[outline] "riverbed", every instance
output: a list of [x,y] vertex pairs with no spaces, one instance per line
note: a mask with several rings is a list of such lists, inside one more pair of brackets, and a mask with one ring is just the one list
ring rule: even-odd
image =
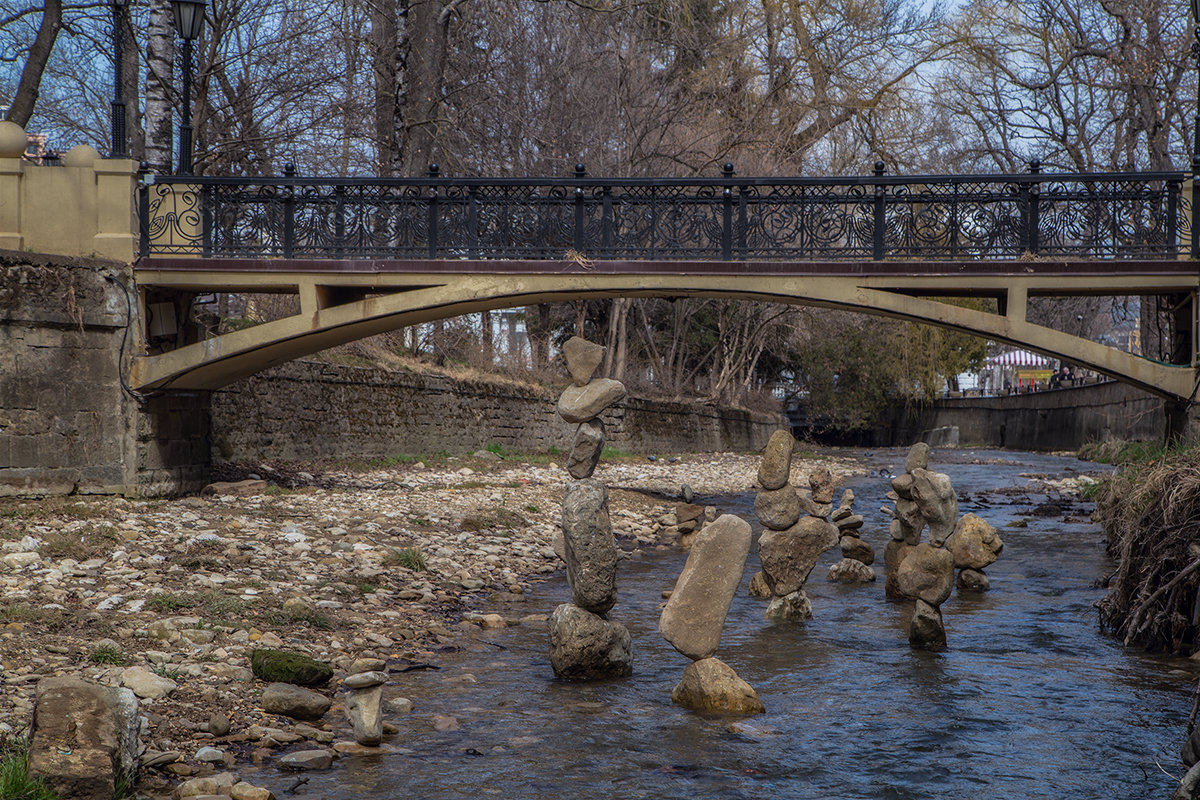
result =
[[[345,758],[331,773],[311,774],[295,795],[329,800],[485,796],[591,798],[1002,798],[1166,798],[1175,784],[1164,771],[1181,775],[1177,752],[1183,738],[1193,681],[1192,662],[1141,655],[1100,632],[1093,604],[1105,592],[1095,584],[1111,570],[1100,529],[1089,521],[1090,506],[1045,484],[1103,468],[1067,458],[997,451],[941,452],[931,467],[949,473],[960,496],[960,513],[975,511],[1000,529],[1006,545],[1001,559],[987,570],[992,588],[986,595],[952,597],[943,607],[950,649],[939,654],[912,650],[906,641],[907,607],[883,600],[882,549],[887,539],[886,518],[879,512],[891,473],[902,468],[902,452],[858,453],[870,474],[846,481],[857,497],[855,509],[868,518],[862,534],[876,549],[878,582],[859,586],[832,585],[823,576],[841,554],[827,552],[806,585],[816,617],[809,622],[778,624],[763,619],[764,601],[748,597],[745,584],[759,567],[752,553],[717,654],[757,690],[768,712],[744,719],[700,715],[671,704],[670,691],[688,662],[655,633],[662,591],[671,587],[686,557],[680,552],[651,553],[621,565],[619,604],[612,613],[632,630],[636,658],[633,678],[596,685],[556,682],[548,665],[545,630],[533,625],[486,632],[436,655],[431,668],[396,675],[387,692],[413,700],[413,713],[392,720],[401,728],[386,756]],[[522,613],[547,612],[570,596],[563,576],[538,584],[522,606]],[[700,498],[752,521],[753,495]],[[280,793],[297,779],[267,768],[251,779]],[[451,730],[434,730],[438,715],[454,719]]]

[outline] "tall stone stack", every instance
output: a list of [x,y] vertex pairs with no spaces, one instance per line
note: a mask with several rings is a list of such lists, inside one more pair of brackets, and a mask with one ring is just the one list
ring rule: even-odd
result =
[[928,468],[929,446],[924,443],[917,443],[909,449],[905,462],[905,472],[892,481],[892,490],[887,493],[887,498],[894,502],[894,509],[885,506],[879,510],[892,517],[889,530],[891,538],[884,551],[885,574],[885,596],[888,601],[900,601],[909,599],[899,588],[897,577],[899,567],[920,541],[921,534],[926,524],[912,495],[912,470]]
[[741,579],[752,538],[750,525],[736,516],[727,514],[719,517],[696,534],[688,558],[660,618],[659,632],[676,650],[694,661],[684,671],[682,678],[672,691],[672,701],[698,711],[739,714],[762,713],[765,709],[754,690],[726,664],[713,656],[718,648],[724,621]]
[[837,528],[840,538],[839,542],[843,557],[841,561],[831,566],[827,576],[828,580],[845,583],[861,583],[872,582],[877,578],[872,566],[876,555],[870,544],[861,539],[861,529],[864,523],[864,517],[854,513],[852,507],[854,496],[853,491],[848,489],[843,492],[838,508],[832,512],[832,521]]
[[632,672],[631,636],[624,625],[606,616],[616,602],[616,569],[619,550],[612,532],[605,485],[591,477],[603,449],[605,432],[599,414],[625,396],[625,387],[619,381],[593,378],[603,358],[605,348],[574,336],[562,348],[573,383],[559,397],[558,412],[566,421],[579,424],[567,462],[568,473],[575,479],[565,487],[562,511],[563,553],[573,600],[557,607],[550,618],[550,661],[557,677],[572,680],[593,680],[629,676]]
[[[802,588],[821,554],[839,543],[838,528],[828,521],[834,494],[833,479],[828,469],[823,467],[813,470],[809,479],[811,494],[802,494],[790,485],[791,458],[795,439],[786,431],[780,430],[773,433],[767,445],[758,473],[759,484],[762,488],[755,500],[755,514],[765,529],[759,539],[762,584],[772,597],[765,614],[768,619],[780,621],[812,618],[811,603]],[[756,577],[751,588],[752,594],[760,591]]]

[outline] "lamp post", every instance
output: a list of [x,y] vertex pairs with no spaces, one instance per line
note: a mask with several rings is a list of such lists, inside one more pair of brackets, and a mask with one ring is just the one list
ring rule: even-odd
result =
[[183,104],[181,115],[180,135],[179,174],[188,175],[192,174],[192,136],[193,130],[191,118],[192,50],[192,42],[201,34],[204,23],[205,0],[171,0],[177,33],[183,40]]
[[1192,162],[1191,233],[1191,259],[1200,259],[1200,236],[1197,230],[1198,211],[1200,211],[1200,164],[1200,0],[1191,0],[1192,20],[1195,26],[1193,33],[1192,54],[1197,64],[1198,79]]
[[125,158],[127,154],[126,119],[126,108],[123,95],[123,25],[125,13],[129,0],[111,0],[114,62],[114,92],[111,107],[111,141],[110,158]]

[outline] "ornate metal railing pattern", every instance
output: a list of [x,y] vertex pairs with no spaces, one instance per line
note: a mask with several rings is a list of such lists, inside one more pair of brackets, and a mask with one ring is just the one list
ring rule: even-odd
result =
[[480,179],[431,177],[423,179],[360,179],[177,177],[148,179],[140,196],[141,255],[326,259],[562,259],[572,250],[587,258],[627,260],[998,260],[1034,255],[1080,259],[1170,258],[1191,252],[1191,192],[1183,192],[1184,173],[1046,174],[899,177],[877,174],[856,178],[739,178],[728,169],[720,179],[593,179],[581,174],[565,179]]

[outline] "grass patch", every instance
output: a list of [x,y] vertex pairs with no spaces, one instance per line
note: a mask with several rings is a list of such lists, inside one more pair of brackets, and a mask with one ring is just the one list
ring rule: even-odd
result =
[[198,603],[196,597],[171,592],[165,592],[149,599],[146,604],[149,609],[163,613],[192,608]]
[[125,666],[129,665],[129,658],[121,649],[108,645],[100,645],[92,651],[88,658],[91,663],[102,665]]
[[295,625],[303,625],[313,629],[324,630],[333,630],[336,626],[333,618],[314,610],[297,610],[293,611],[274,611],[265,615],[264,620],[271,624],[280,626]]
[[1167,446],[1160,440],[1138,441],[1111,440],[1103,442],[1090,442],[1081,447],[1077,455],[1080,459],[1121,466],[1134,465],[1149,465],[1161,460],[1165,457],[1183,452],[1186,448],[1173,443]]
[[32,778],[28,775],[27,764],[28,745],[26,739],[6,737],[0,740],[0,798],[7,800],[58,800],[58,795],[50,789],[39,779]]
[[171,669],[161,665],[149,668],[151,672],[161,677],[177,682],[179,682],[181,677],[181,672],[175,669]]
[[426,557],[419,547],[410,546],[399,549],[391,549],[382,562],[383,566],[399,566],[415,572],[421,572],[429,569]]
[[504,529],[515,529],[527,527],[530,523],[524,517],[517,513],[500,507],[485,514],[471,515],[464,517],[460,524],[462,531],[474,531]]
[[265,496],[274,497],[294,494],[296,491],[276,484],[271,484],[265,489],[263,493]]
[[46,627],[51,630],[61,629],[73,615],[61,609],[42,608],[24,603],[16,603],[0,604],[0,625],[15,622]]
[[58,560],[70,558],[80,562],[108,554],[121,540],[117,530],[110,525],[101,524],[83,531],[68,533],[55,532],[47,534],[43,539],[39,552],[44,556]]
[[539,513],[539,508],[535,505],[530,504],[525,506],[524,509],[527,513],[535,514]]

